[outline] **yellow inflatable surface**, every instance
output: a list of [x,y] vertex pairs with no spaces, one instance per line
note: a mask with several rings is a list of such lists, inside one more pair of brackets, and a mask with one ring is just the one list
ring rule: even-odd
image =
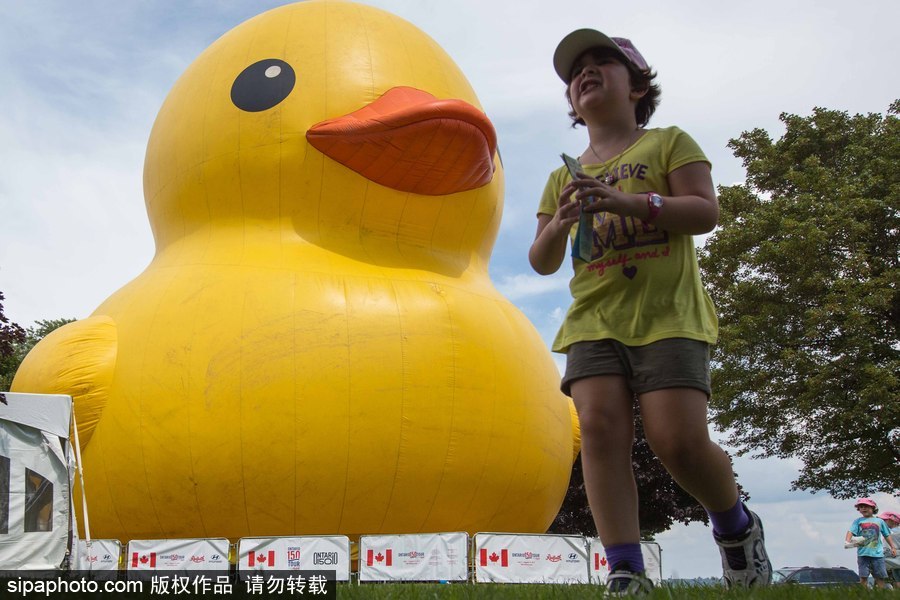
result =
[[92,316],[51,333],[27,357],[13,382],[15,391],[67,393],[75,397],[93,536],[122,539],[305,534],[348,534],[454,531],[544,531],[556,514],[566,490],[576,442],[568,400],[558,390],[558,373],[543,342],[527,319],[493,288],[486,270],[502,212],[503,177],[493,129],[461,71],[435,42],[409,23],[377,9],[347,2],[309,1],[270,10],[228,32],[204,51],[175,84],[156,119],[147,150],[144,178],[145,199],[157,250],[148,269],[104,302]]

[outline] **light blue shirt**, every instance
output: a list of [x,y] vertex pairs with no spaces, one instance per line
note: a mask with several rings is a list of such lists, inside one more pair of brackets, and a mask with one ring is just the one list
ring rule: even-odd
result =
[[868,518],[861,517],[856,519],[851,526],[850,531],[852,535],[865,537],[865,541],[858,547],[857,552],[858,556],[867,556],[881,558],[884,556],[884,549],[882,541],[882,537],[888,537],[891,533],[886,524],[882,519],[873,516]]

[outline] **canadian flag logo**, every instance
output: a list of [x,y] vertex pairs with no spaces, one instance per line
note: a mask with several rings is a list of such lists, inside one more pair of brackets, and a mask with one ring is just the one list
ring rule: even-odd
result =
[[501,567],[508,567],[508,549],[501,549],[499,556],[495,551],[488,554],[488,549],[482,548],[480,551],[479,561],[481,566],[496,565],[499,560],[499,562]]
[[132,568],[156,568],[156,553],[152,552],[148,554],[140,554],[137,552],[133,552],[132,555],[131,564]]
[[262,566],[275,567],[275,551],[270,549],[267,553],[252,551],[249,553],[248,560],[248,567]]
[[382,562],[384,566],[392,566],[392,549],[385,549],[384,554],[380,551],[376,554],[373,549],[368,549],[367,552],[366,562],[367,566],[373,566],[376,562],[381,566]]
[[594,553],[594,570],[600,570],[602,566],[602,568],[608,568],[608,564],[605,555],[601,555],[600,553]]

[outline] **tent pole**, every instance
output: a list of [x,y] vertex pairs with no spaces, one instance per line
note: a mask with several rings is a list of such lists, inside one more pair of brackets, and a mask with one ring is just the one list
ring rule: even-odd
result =
[[73,409],[72,414],[72,418],[75,442],[75,449],[82,494],[83,515],[84,519],[86,543],[90,548],[91,542],[86,493],[84,483],[83,468],[77,424],[75,417],[75,412]]

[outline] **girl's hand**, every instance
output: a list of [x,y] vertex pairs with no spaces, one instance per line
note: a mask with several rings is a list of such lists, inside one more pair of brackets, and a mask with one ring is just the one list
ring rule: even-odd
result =
[[559,197],[557,210],[548,226],[553,228],[554,232],[560,234],[563,232],[568,233],[573,225],[578,222],[581,211],[581,205],[577,202],[571,202],[572,194],[576,192],[576,187],[574,182],[569,182],[562,190]]
[[572,201],[572,196],[576,189],[575,184],[569,183],[560,192],[557,209],[553,215],[542,213],[537,215],[538,223],[534,241],[529,251],[528,257],[533,270],[542,275],[547,275],[557,272],[565,257],[570,233],[573,225],[578,222],[581,211],[581,204]]
[[604,211],[617,214],[631,208],[632,201],[626,194],[596,178],[586,176],[577,179],[572,182],[576,189],[575,198],[582,204],[584,212],[593,213]]

